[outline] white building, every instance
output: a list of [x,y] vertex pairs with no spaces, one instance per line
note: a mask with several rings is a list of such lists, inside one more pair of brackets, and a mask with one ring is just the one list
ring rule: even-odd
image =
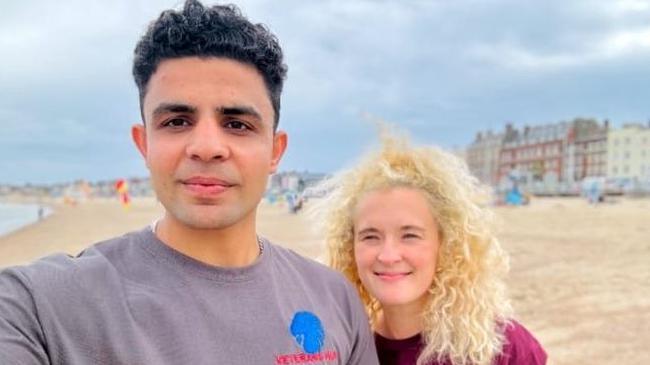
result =
[[607,177],[612,179],[635,182],[636,181],[650,181],[650,126],[639,124],[626,124],[623,128],[610,130],[608,134],[608,156],[607,167],[608,165]]
[[499,133],[495,134],[491,131],[484,133],[478,133],[470,146],[466,150],[464,158],[467,162],[469,170],[482,182],[493,186],[497,184],[498,180],[499,157],[500,151],[504,138],[504,133]]

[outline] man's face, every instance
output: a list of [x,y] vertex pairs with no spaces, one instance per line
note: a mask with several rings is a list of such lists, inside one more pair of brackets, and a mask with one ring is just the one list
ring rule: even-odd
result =
[[202,229],[222,229],[244,221],[254,222],[256,207],[265,191],[268,175],[275,171],[286,146],[286,133],[273,131],[274,111],[263,78],[254,67],[229,59],[189,57],[162,61],[149,81],[148,90],[143,101],[144,125],[134,125],[132,132],[135,143],[142,154],[150,171],[152,183],[160,201],[166,209],[168,218],[187,227]]

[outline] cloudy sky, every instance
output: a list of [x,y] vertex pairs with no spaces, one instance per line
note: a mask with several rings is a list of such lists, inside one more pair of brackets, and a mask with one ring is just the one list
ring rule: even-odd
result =
[[[418,141],[451,148],[467,146],[480,130],[501,130],[507,121],[519,126],[555,122],[579,116],[610,120],[615,127],[630,121],[647,122],[650,118],[650,1],[500,1],[494,0],[460,1],[336,0],[326,1],[276,0],[244,0],[236,2],[253,21],[266,23],[281,41],[290,70],[283,97],[281,127],[290,134],[290,145],[281,169],[330,172],[348,165],[375,140],[374,129],[361,115],[368,114],[397,123]],[[181,5],[179,0],[79,0],[47,1],[28,0],[3,3],[0,20],[0,183],[51,183],[79,179],[96,180],[148,175],[129,138],[130,125],[139,121],[137,93],[130,75],[132,48],[150,20],[167,8]]]

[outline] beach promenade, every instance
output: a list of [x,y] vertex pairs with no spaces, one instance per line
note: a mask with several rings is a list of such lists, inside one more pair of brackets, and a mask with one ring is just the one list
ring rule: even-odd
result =
[[[510,291],[517,318],[533,331],[549,352],[549,364],[564,365],[623,364],[630,365],[650,363],[650,352],[647,347],[650,338],[650,200],[621,199],[595,207],[577,199],[535,199],[529,207],[498,207],[496,211],[501,221],[500,237],[504,247],[511,255]],[[151,199],[136,199],[127,211],[116,201],[98,199],[73,206],[55,206],[56,212],[42,221],[0,238],[0,266],[20,264],[53,252],[76,254],[91,243],[146,226],[159,216],[163,210]],[[310,257],[324,259],[324,249],[306,216],[289,214],[284,206],[263,204],[259,212],[259,230],[265,236]]]

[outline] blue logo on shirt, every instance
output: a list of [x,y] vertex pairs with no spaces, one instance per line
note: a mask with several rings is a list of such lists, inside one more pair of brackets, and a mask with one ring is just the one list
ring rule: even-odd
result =
[[319,352],[324,345],[325,333],[323,327],[319,318],[311,312],[305,311],[301,311],[295,313],[289,329],[298,344],[306,354],[314,354]]

